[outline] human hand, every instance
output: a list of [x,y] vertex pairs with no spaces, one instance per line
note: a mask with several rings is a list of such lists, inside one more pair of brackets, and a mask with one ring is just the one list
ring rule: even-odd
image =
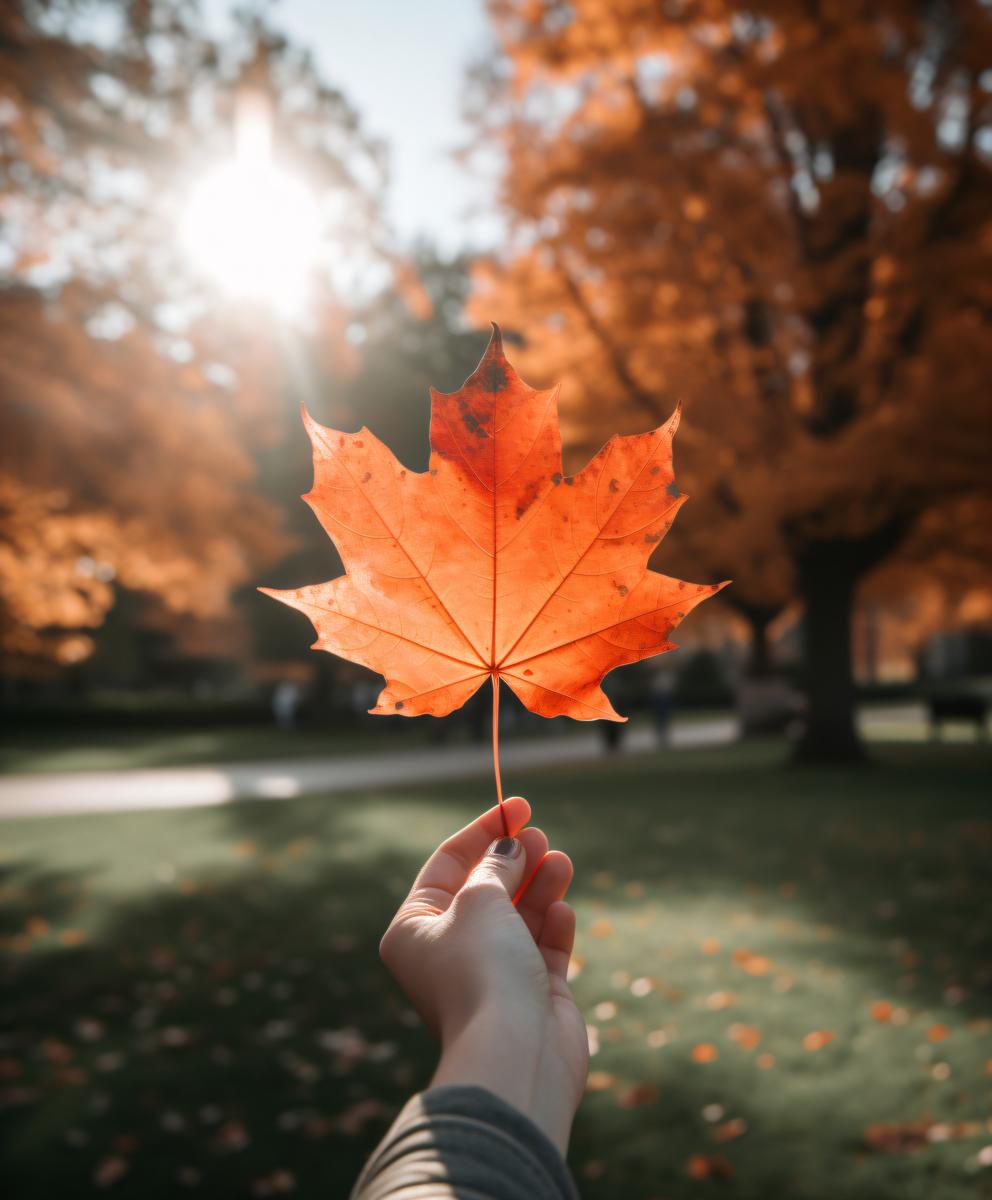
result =
[[[548,838],[537,828],[522,829],[531,813],[528,801],[514,796],[504,806],[508,829],[520,836],[504,839],[498,806],[446,840],[428,860],[383,937],[380,950],[383,961],[442,1045],[442,1055],[431,1085],[474,1084],[487,1088],[532,1117],[564,1154],[572,1119],[583,1091],[588,1065],[587,1031],[565,980],[575,932],[575,914],[563,898],[572,878],[572,864],[564,853],[548,850]],[[512,900],[523,887],[515,908]]]

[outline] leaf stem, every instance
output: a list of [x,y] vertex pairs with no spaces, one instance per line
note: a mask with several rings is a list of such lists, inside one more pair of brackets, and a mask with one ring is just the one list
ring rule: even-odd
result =
[[493,672],[492,677],[492,691],[493,695],[492,710],[492,740],[493,764],[497,795],[504,836],[509,837],[509,830],[505,814],[499,760],[498,728],[499,724],[499,673]]

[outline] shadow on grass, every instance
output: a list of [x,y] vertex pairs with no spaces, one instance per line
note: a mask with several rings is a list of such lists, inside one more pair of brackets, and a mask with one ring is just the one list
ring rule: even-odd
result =
[[[533,800],[536,821],[576,860],[581,966],[574,988],[601,1049],[593,1058],[594,1085],[577,1122],[572,1159],[587,1199],[662,1196],[962,1198],[982,1185],[962,1166],[975,1149],[954,1137],[910,1155],[870,1155],[860,1139],[866,1123],[924,1117],[954,1122],[987,1115],[989,1038],[978,997],[989,982],[987,754],[958,747],[887,750],[873,772],[783,772],[781,747],[749,746],[531,774],[510,783]],[[426,850],[488,803],[488,784],[481,782],[414,792],[229,806],[223,809],[33,823],[9,852],[4,889],[8,940],[2,1007],[6,1193],[13,1196],[115,1194],[151,1197],[181,1194],[343,1196],[396,1107],[428,1077],[434,1050],[377,963],[377,940]],[[891,1004],[895,1018],[880,1023],[869,1012],[878,1000]],[[749,1051],[728,1034],[735,1025],[752,1031]],[[811,1030],[831,1035],[816,1051],[803,1046]]]
[[175,894],[113,905],[90,943],[68,948],[58,940],[85,885],[70,873],[38,873],[29,863],[8,875],[5,890],[22,889],[22,898],[7,907],[7,928],[33,931],[31,949],[15,946],[6,968],[2,1008],[6,1195],[87,1195],[112,1182],[119,1195],[173,1196],[185,1186],[219,1196],[278,1194],[294,1178],[300,1195],[343,1196],[396,1108],[427,1075],[433,1046],[381,971],[374,950],[394,902],[378,881],[390,862],[337,862],[294,878],[292,848],[219,881],[181,880]]

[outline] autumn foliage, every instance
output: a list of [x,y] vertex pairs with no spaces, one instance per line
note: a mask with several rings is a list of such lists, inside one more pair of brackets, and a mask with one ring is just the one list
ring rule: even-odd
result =
[[[348,201],[349,242],[367,256],[376,254],[376,154],[341,95],[321,82],[305,54],[248,17],[222,54],[192,11],[163,3],[123,6],[119,36],[97,44],[86,39],[88,10],[78,22],[77,6],[58,2],[41,6],[13,3],[0,10],[2,279],[0,290],[0,662],[6,676],[46,676],[89,658],[104,620],[125,592],[137,598],[137,622],[171,637],[178,653],[246,659],[251,645],[234,593],[292,547],[278,496],[260,470],[282,437],[287,366],[268,315],[211,294],[178,247],[177,217],[188,180],[231,154],[232,127],[245,94],[267,105],[279,130],[281,152]],[[345,307],[326,287],[315,296],[314,323],[320,337],[295,346],[312,377],[323,378],[331,358],[338,377],[346,370]],[[335,145],[316,145],[310,134],[317,121]],[[288,111],[283,96],[292,88],[298,107]]]
[[499,309],[526,334],[525,367],[536,377],[563,378],[571,402],[564,416],[571,436],[584,444],[683,399],[692,415],[692,438],[684,441],[682,478],[706,508],[701,537],[682,539],[682,549],[701,573],[733,574],[728,600],[763,622],[795,597],[805,608],[810,757],[854,756],[849,617],[858,589],[877,565],[900,553],[922,522],[939,513],[952,545],[972,538],[968,504],[988,492],[987,448],[992,419],[985,376],[990,353],[988,243],[992,219],[992,106],[987,83],[992,33],[987,6],[972,1],[931,7],[897,2],[810,6],[767,0],[754,4],[529,3],[502,0],[490,6],[501,52],[477,97],[476,119],[504,159],[502,200],[514,223],[511,244],[478,269],[476,313]]
[[[115,342],[94,342],[81,323],[46,311],[27,289],[3,297],[0,336],[0,389],[16,401],[7,409],[0,463],[0,607],[4,614],[3,650],[9,665],[55,661],[65,666],[89,656],[92,633],[101,625],[121,586],[157,599],[160,622],[180,617],[209,622],[231,616],[230,591],[245,579],[254,563],[274,561],[285,546],[277,513],[257,492],[253,462],[244,438],[230,436],[229,393],[193,365],[180,370],[137,332]],[[62,309],[78,298],[70,291],[63,298]]]

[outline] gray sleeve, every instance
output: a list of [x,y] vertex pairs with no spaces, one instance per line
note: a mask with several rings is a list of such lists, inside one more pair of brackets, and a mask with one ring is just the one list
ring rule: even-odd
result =
[[527,1116],[481,1087],[444,1086],[418,1094],[409,1101],[367,1163],[351,1195],[351,1200],[579,1200],[574,1183],[556,1147]]

